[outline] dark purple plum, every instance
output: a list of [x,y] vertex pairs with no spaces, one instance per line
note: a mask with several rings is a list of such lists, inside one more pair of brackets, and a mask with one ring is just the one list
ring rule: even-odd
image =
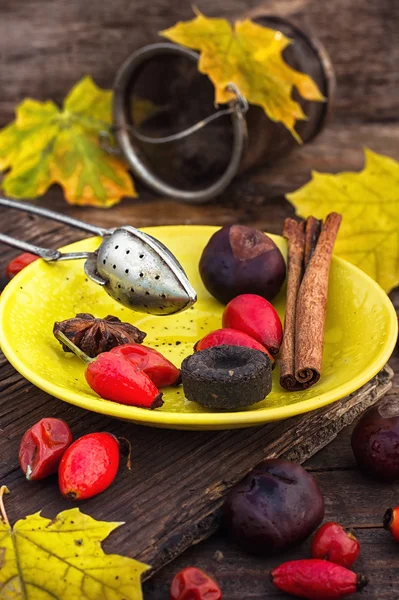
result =
[[365,412],[356,425],[351,437],[352,448],[358,464],[361,469],[377,478],[392,481],[399,479],[399,407],[392,401],[386,400]]
[[283,285],[286,275],[286,267],[284,259],[280,251],[274,242],[262,232],[245,226],[237,225],[223,227],[212,236],[202,254],[199,265],[200,274],[204,284],[209,293],[222,303],[226,304],[238,295],[250,293],[259,295],[270,301],[277,295]]
[[324,516],[324,500],[314,478],[297,463],[279,459],[265,461],[256,467],[240,482],[231,489],[226,499],[223,510],[223,522],[231,536],[243,550],[253,554],[266,555],[274,554],[301,543],[320,525]]

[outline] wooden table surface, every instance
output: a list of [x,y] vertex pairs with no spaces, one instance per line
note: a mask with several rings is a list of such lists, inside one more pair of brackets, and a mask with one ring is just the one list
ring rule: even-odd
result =
[[[310,165],[333,171],[360,167],[362,159],[360,139],[364,136],[372,147],[388,152],[399,159],[395,127],[372,124],[354,129],[333,125],[312,144],[303,148],[272,167],[259,170],[236,182],[223,198],[211,205],[193,207],[154,197],[147,190],[140,188],[140,200],[124,200],[119,206],[107,211],[99,209],[81,209],[65,205],[59,189],[53,189],[39,203],[104,226],[129,222],[137,226],[154,224],[199,223],[218,224],[238,222],[252,224],[278,234],[284,217],[293,211],[280,193],[308,179]],[[370,577],[371,584],[362,594],[363,599],[398,599],[399,571],[399,548],[379,525],[386,507],[399,503],[399,484],[385,485],[369,480],[357,471],[350,447],[350,430],[344,430],[331,444],[311,458],[306,464],[318,481],[326,500],[326,519],[332,519],[353,527],[363,547],[357,569]],[[18,444],[24,429],[40,418],[48,415],[66,418],[78,436],[89,430],[110,429],[117,434],[123,424],[94,414],[90,414],[51,398],[21,378],[3,357],[0,362],[0,480],[17,493],[7,501],[12,521],[26,513],[43,508],[45,514],[51,516],[66,506],[48,484],[34,484],[29,495],[17,462]],[[286,598],[269,585],[268,570],[283,559],[306,556],[309,544],[274,560],[255,559],[242,553],[218,533],[208,540],[188,550],[144,584],[145,600],[165,600],[168,596],[168,588],[173,574],[182,567],[193,564],[201,567],[215,576],[223,589],[226,600]],[[60,225],[2,208],[0,226],[1,232],[53,247],[74,240],[80,233]],[[144,441],[151,439],[151,430],[131,425],[130,434],[144,444],[144,451],[153,451]],[[390,363],[397,371],[389,394],[399,401],[399,354],[397,350]],[[127,532],[117,549],[111,540],[104,545],[108,551],[124,551],[134,555]],[[0,257],[0,271],[16,252],[2,245]],[[101,515],[101,497],[88,502],[83,509]],[[177,432],[183,446],[187,433]],[[125,493],[122,483],[115,493]],[[152,449],[159,452],[162,447]]]
[[[364,145],[399,160],[398,73],[399,45],[397,41],[399,6],[396,0],[261,0],[223,0],[222,4],[209,0],[199,0],[195,3],[205,15],[233,18],[260,7],[268,14],[277,14],[292,20],[321,39],[331,56],[336,69],[338,84],[335,117],[324,132],[313,142],[272,165],[257,170],[237,180],[218,201],[206,206],[190,206],[156,197],[138,184],[139,200],[127,200],[110,210],[74,208],[66,205],[58,188],[52,189],[39,203],[105,227],[128,223],[140,227],[156,224],[209,224],[244,223],[280,234],[283,218],[294,213],[283,195],[309,180],[311,169],[332,172],[362,168]],[[18,2],[0,2],[0,55],[2,59],[2,89],[0,97],[0,126],[12,119],[16,103],[26,96],[61,101],[70,87],[84,74],[91,74],[99,85],[111,87],[116,71],[127,55],[145,44],[157,40],[156,32],[192,15],[191,4],[175,0],[115,0],[110,3],[97,0],[22,0]],[[350,446],[350,428],[341,432],[335,440],[305,463],[321,487],[326,503],[326,517],[352,526],[363,547],[356,569],[370,577],[370,584],[359,597],[369,600],[399,600],[399,547],[381,527],[382,515],[388,506],[399,504],[399,484],[385,485],[368,479],[357,470]],[[55,482],[33,484],[29,491],[18,466],[17,455],[20,438],[27,427],[45,415],[67,419],[77,436],[91,430],[110,430],[117,434],[126,424],[82,411],[46,395],[24,380],[0,354],[0,482],[9,485],[13,493],[6,501],[11,521],[42,508],[45,516],[53,516],[68,505],[57,496]],[[167,600],[170,582],[175,572],[188,565],[197,565],[216,577],[223,590],[225,600],[263,600],[267,598],[289,598],[272,588],[268,576],[269,569],[283,560],[307,556],[310,544],[272,560],[255,559],[241,552],[225,539],[221,532],[187,551],[144,584],[144,600]],[[0,208],[0,231],[38,244],[56,247],[76,239],[79,233],[62,226]],[[158,453],[164,469],[175,456],[163,456],[166,437],[160,435],[157,444],[150,443],[152,430],[132,425],[129,433],[137,440],[136,453]],[[135,554],[129,542],[129,528],[138,527],[139,523],[128,523],[125,530],[105,543],[106,550]],[[396,372],[389,395],[399,402],[399,349],[389,362]],[[0,274],[16,252],[0,245]],[[100,496],[81,507],[96,516],[101,514],[102,500]],[[127,477],[121,477],[113,489],[129,501]],[[115,518],[125,518],[130,508],[120,504]],[[176,436],[182,448],[189,433],[177,432],[170,435]],[[197,434],[199,446],[208,440],[207,433]],[[142,508],[144,521],[146,504]]]

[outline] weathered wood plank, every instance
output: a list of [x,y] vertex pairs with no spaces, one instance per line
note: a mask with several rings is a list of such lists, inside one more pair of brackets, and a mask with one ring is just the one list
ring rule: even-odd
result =
[[359,392],[322,410],[288,420],[246,430],[215,432],[179,432],[147,429],[86,412],[52,399],[26,382],[15,384],[11,367],[2,368],[2,379],[5,384],[0,394],[0,426],[3,431],[0,440],[0,480],[15,493],[10,516],[15,519],[18,514],[34,512],[41,507],[52,515],[69,504],[60,498],[56,483],[36,483],[31,486],[32,494],[26,495],[27,484],[18,468],[17,456],[18,444],[25,429],[46,414],[63,418],[71,425],[73,433],[77,436],[92,430],[108,430],[115,434],[130,439],[133,447],[133,472],[122,469],[114,485],[102,495],[84,504],[95,518],[127,520],[128,525],[113,536],[118,549],[151,564],[156,570],[189,547],[212,534],[218,527],[218,510],[228,489],[265,457],[285,456],[302,462],[333,439],[340,430],[389,389],[392,372],[386,368]]
[[[344,429],[335,440],[308,460],[304,466],[313,474],[321,488],[326,502],[325,521],[334,520],[352,528],[361,545],[361,553],[354,570],[369,576],[370,584],[362,593],[353,597],[365,600],[396,600],[399,583],[399,572],[397,566],[397,545],[380,526],[383,513],[388,506],[396,505],[399,497],[399,483],[389,484],[374,481],[358,471],[350,444],[352,426]],[[242,552],[227,539],[225,532],[220,531],[209,539],[189,549],[144,584],[145,600],[162,600],[167,597],[172,577],[181,569],[190,565],[197,566],[215,577],[221,586],[225,597],[229,600],[241,600],[245,598],[252,600],[288,600],[292,597],[281,593],[270,585],[269,573],[272,568],[283,561],[309,557],[310,539],[297,548],[270,559],[252,557]],[[398,394],[399,378],[399,349],[390,360],[396,374],[389,394]]]
[[[326,466],[326,471],[313,473],[326,499],[325,521],[338,521],[344,526],[351,526],[361,545],[360,557],[354,566],[354,570],[367,576],[370,582],[361,594],[355,594],[352,600],[397,600],[399,584],[399,571],[397,567],[397,544],[383,528],[361,528],[362,523],[380,525],[386,508],[397,503],[399,492],[399,484],[384,485],[372,482],[355,470],[345,471],[334,471],[338,465],[341,447],[349,444],[350,431],[344,430],[337,440],[328,445],[329,455],[323,451],[318,454]],[[292,596],[280,592],[271,585],[269,574],[271,569],[285,561],[310,557],[310,539],[297,548],[271,558],[260,558],[251,556],[241,551],[229,541],[224,532],[219,532],[201,544],[191,548],[163,569],[143,585],[145,600],[163,600],[168,597],[169,588],[174,575],[181,569],[193,565],[205,570],[219,582],[226,600],[292,600]],[[335,459],[332,463],[327,458],[335,453]]]
[[[149,3],[145,0],[114,0],[110,3],[93,0],[64,2],[60,0],[24,0],[17,2],[0,2],[0,55],[2,59],[2,92],[0,100],[0,124],[12,119],[15,104],[27,96],[43,99],[50,98],[60,102],[69,88],[83,75],[91,74],[100,85],[111,86],[117,70],[127,55],[146,44],[158,40],[157,32],[180,20],[190,19],[193,13],[190,2],[155,0]],[[232,19],[260,6],[267,14],[276,14],[290,18],[320,38],[330,53],[336,69],[338,82],[337,113],[338,117],[372,121],[397,119],[399,105],[397,64],[399,60],[399,46],[396,42],[399,19],[399,4],[394,0],[337,0],[326,2],[315,0],[250,0],[225,0],[222,5],[211,0],[199,0],[195,3],[201,11],[210,16],[224,16]]]
[[[292,450],[289,456],[303,460],[320,445],[319,419],[315,414],[306,416],[309,435],[315,445],[291,446],[289,429],[295,425],[295,421],[245,431],[219,432],[177,432],[146,429],[83,411],[52,398],[22,380],[4,360],[0,358],[0,480],[10,486],[13,495],[7,501],[12,520],[41,508],[48,517],[69,506],[59,495],[55,479],[31,485],[27,495],[27,485],[18,469],[17,456],[19,440],[27,427],[43,416],[56,416],[67,420],[77,436],[89,431],[106,430],[132,439],[134,452],[133,471],[121,470],[115,483],[108,492],[82,505],[82,509],[99,518],[126,520],[127,525],[115,533],[106,544],[107,551],[120,551],[132,556],[139,552],[150,561],[152,550],[157,567],[174,556],[166,545],[158,555],[154,550],[154,539],[160,533],[164,542],[170,533],[177,533],[174,549],[177,553],[186,545],[209,534],[218,521],[211,516],[227,486],[264,456]],[[276,232],[280,231],[283,218],[290,212],[289,204],[281,201],[281,194],[308,179],[311,167],[331,171],[360,167],[362,162],[361,144],[372,140],[371,148],[398,157],[397,126],[355,125],[349,127],[332,127],[315,142],[269,170],[263,169],[237,182],[219,203],[201,207],[192,207],[154,198],[146,190],[139,201],[126,201],[111,211],[68,207],[57,190],[50,192],[41,203],[104,226],[128,222],[140,226],[160,223],[206,223],[245,222]],[[241,554],[219,536],[182,556],[156,579],[153,590],[149,582],[145,589],[146,600],[159,600],[166,597],[171,576],[181,565],[198,564],[216,573],[229,600],[283,597],[268,587],[266,573],[269,563],[256,561]],[[319,477],[327,500],[327,517],[347,521],[354,505],[359,513],[357,523],[373,520],[383,504],[396,503],[397,489],[374,484],[357,487],[359,475],[354,469],[347,438],[340,438],[340,453],[332,449],[318,454],[308,466]],[[397,586],[393,545],[386,546],[386,537],[378,530],[365,534],[364,564],[358,566],[372,576],[376,583],[363,595],[365,599],[397,598],[391,594],[390,582]],[[53,247],[83,237],[82,233],[32,217],[1,209],[0,231]],[[195,527],[191,537],[181,537],[182,524],[168,515],[171,504],[176,503],[181,489],[181,473],[185,474],[186,490],[179,506],[184,521]],[[208,467],[222,451],[227,462],[213,476],[223,484],[203,487],[209,472]],[[325,439],[332,439],[339,428],[332,417],[326,421]],[[0,250],[0,271],[15,251],[2,246]],[[221,563],[213,563],[213,553],[220,546],[227,558]],[[204,510],[196,494],[202,494],[211,505],[211,510]],[[388,393],[398,398],[399,379],[396,375],[394,386]],[[354,417],[360,406],[350,406],[347,423]],[[242,473],[236,469],[237,455],[242,463]],[[208,528],[205,532],[197,528],[202,523]],[[155,511],[159,524],[151,521]]]

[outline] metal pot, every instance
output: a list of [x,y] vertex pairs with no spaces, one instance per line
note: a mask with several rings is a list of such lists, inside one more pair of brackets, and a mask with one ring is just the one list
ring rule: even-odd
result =
[[[117,74],[114,86],[113,116],[116,140],[134,175],[157,193],[185,202],[198,204],[208,202],[223,192],[235,176],[253,167],[267,164],[293,150],[298,144],[290,133],[282,124],[271,121],[259,106],[250,106],[233,85],[235,100],[215,112],[213,86],[208,78],[197,71],[199,55],[189,49],[170,43],[159,43],[147,46],[132,54],[124,63]],[[253,21],[280,31],[295,42],[284,51],[284,58],[290,66],[311,76],[318,85],[326,99],[326,103],[308,102],[298,95],[294,98],[299,102],[308,118],[298,123],[296,128],[303,142],[307,143],[320,133],[331,110],[335,86],[335,81],[331,61],[321,44],[284,19],[273,16],[254,15]]]

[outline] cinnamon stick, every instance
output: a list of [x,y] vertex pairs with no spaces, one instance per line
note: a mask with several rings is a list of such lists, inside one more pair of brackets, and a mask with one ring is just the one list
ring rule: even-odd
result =
[[296,308],[298,291],[301,283],[304,253],[305,247],[305,222],[299,223],[293,219],[287,218],[284,223],[283,236],[288,240],[287,281],[287,295],[284,325],[284,333],[282,345],[280,351],[279,363],[280,371],[280,383],[283,388],[290,390],[301,389],[295,378],[295,330]]
[[321,230],[315,250],[306,269],[298,294],[296,308],[295,341],[295,380],[305,389],[319,381],[321,372],[327,299],[328,284],[330,265],[334,245],[342,218],[338,213],[331,213],[327,217]]
[[306,269],[315,250],[318,239],[320,234],[322,222],[311,215],[306,221],[305,240],[304,265],[305,269]]

